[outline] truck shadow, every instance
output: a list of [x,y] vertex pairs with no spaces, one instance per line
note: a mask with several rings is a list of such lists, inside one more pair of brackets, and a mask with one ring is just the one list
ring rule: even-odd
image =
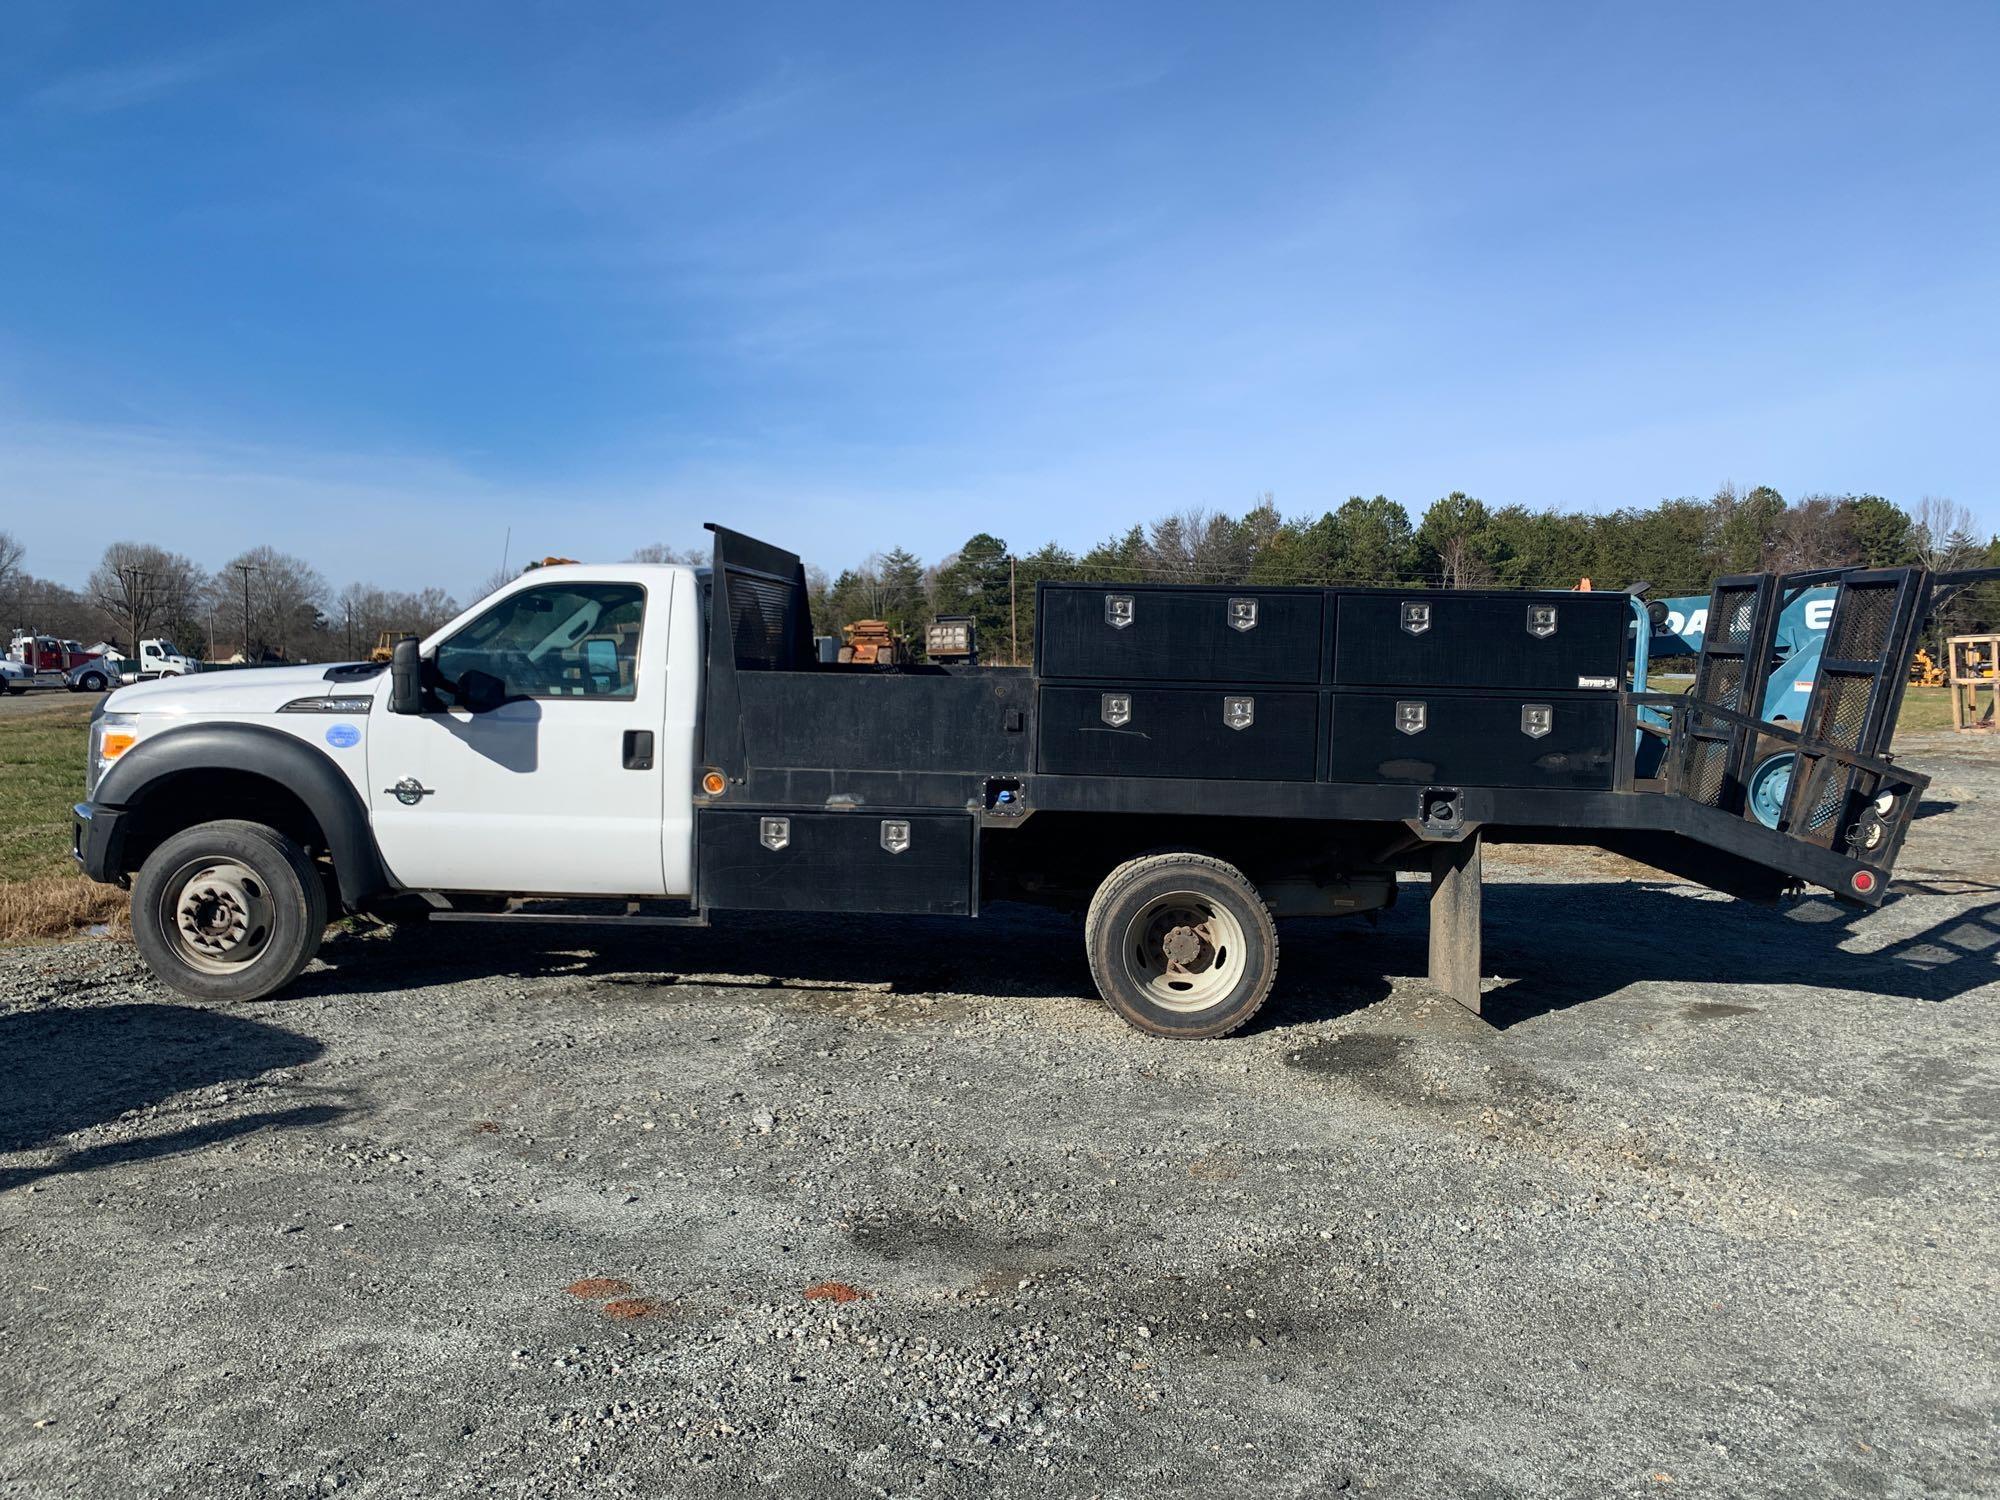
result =
[[[303,994],[378,992],[479,977],[591,979],[603,983],[780,989],[789,987],[1095,1003],[1076,917],[1037,908],[995,904],[975,924],[949,918],[725,913],[708,929],[415,925],[383,935],[334,938],[296,989]],[[1611,995],[1647,980],[1694,987],[1806,986],[1934,1003],[2000,980],[2000,899],[1950,909],[1917,931],[1903,933],[1908,895],[1870,914],[1821,898],[1777,910],[1702,896],[1671,882],[1491,881],[1485,889],[1486,973],[1508,982],[1488,994],[1485,1019],[1500,1028]],[[1337,1018],[1378,1003],[1400,983],[1422,982],[1427,962],[1424,890],[1413,883],[1380,923],[1307,919],[1281,922],[1281,979],[1251,1031]]]
[[[267,1022],[182,1004],[123,1004],[91,1007],[58,1007],[0,1016],[0,1057],[5,1057],[10,1081],[0,1092],[0,1152],[23,1152],[53,1145],[74,1132],[115,1121],[130,1112],[156,1106],[178,1094],[310,1062],[325,1050],[317,1040]],[[52,1175],[175,1154],[259,1130],[317,1124],[345,1112],[336,1106],[312,1105],[205,1121],[163,1133],[130,1137],[66,1153],[53,1161],[0,1165],[0,1192]]]

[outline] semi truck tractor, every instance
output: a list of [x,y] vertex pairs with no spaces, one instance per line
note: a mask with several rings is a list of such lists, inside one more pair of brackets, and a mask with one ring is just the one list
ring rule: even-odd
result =
[[[1631,688],[1627,594],[1045,583],[1036,591],[1036,663],[1019,669],[908,662],[893,670],[820,661],[796,555],[714,526],[711,566],[552,564],[512,581],[427,638],[397,642],[390,662],[196,676],[124,687],[102,702],[89,730],[88,799],[74,810],[74,854],[92,878],[130,885],[136,944],[163,982],[191,996],[245,1000],[280,990],[308,963],[338,910],[444,923],[611,921],[668,931],[745,911],[976,916],[995,900],[1046,902],[1081,914],[1083,958],[1103,1000],[1134,1026],[1167,1037],[1219,1037],[1245,1024],[1268,996],[1278,966],[1277,920],[1376,912],[1427,879],[1431,978],[1462,1005],[1479,1009],[1482,847],[1492,841],[1598,844],[1747,899],[1774,901],[1812,886],[1864,908],[1880,902],[1926,781],[1887,754],[1913,633],[1947,580],[1906,568],[1841,576],[1815,683],[1796,723],[1764,722],[1760,692],[1786,590],[1769,574],[1718,582],[1690,694],[1654,695]],[[1745,808],[1749,757],[1777,739],[1796,757],[1777,827]],[[1639,740],[1657,743],[1651,775],[1636,772]]]

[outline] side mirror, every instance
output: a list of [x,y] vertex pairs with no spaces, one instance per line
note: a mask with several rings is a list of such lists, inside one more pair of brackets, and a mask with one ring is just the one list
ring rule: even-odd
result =
[[390,667],[391,683],[388,708],[394,714],[414,715],[422,712],[421,660],[418,640],[413,636],[405,636],[394,643]]

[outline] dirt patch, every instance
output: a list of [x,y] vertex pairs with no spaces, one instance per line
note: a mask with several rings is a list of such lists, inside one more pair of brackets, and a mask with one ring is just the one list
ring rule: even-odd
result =
[[659,1309],[660,1304],[653,1298],[640,1296],[619,1298],[606,1303],[602,1310],[606,1317],[616,1320],[627,1321],[641,1319],[654,1315]]
[[833,1281],[822,1281],[809,1286],[803,1292],[804,1299],[816,1301],[829,1301],[840,1305],[870,1298],[872,1294],[843,1282]]
[[566,1289],[572,1296],[587,1300],[598,1300],[617,1297],[633,1292],[633,1287],[630,1283],[621,1279],[604,1277],[583,1278],[572,1283]]

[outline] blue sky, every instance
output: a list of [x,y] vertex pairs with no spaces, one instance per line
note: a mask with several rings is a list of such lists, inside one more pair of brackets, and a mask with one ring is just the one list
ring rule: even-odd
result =
[[2000,437],[2000,7],[1984,5],[847,6],[82,4],[10,0],[0,14],[0,524],[26,541],[33,572],[77,583],[111,537],[162,541],[212,566],[256,541],[311,556],[333,580],[472,589],[502,553],[614,557],[723,518],[834,568],[900,542],[933,558],[983,528],[1026,550],[1052,537],[1080,549],[1129,523],[1187,505],[1241,509],[1266,489],[1291,513],[1382,490],[1413,509],[1456,487],[1493,501],[1598,509],[1737,483],[1959,499],[1993,530]]

